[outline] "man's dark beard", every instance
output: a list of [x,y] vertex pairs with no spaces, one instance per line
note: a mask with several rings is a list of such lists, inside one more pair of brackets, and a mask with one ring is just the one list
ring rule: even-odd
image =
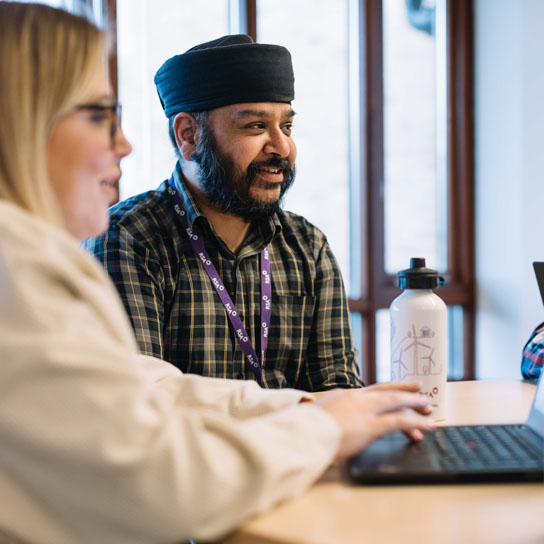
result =
[[[245,174],[237,167],[231,157],[219,151],[213,132],[204,122],[201,126],[197,147],[191,157],[200,168],[199,177],[200,187],[205,194],[210,204],[215,206],[224,213],[228,213],[241,218],[248,222],[269,217],[279,210],[283,196],[294,181],[295,169],[287,159],[274,158],[264,161],[250,163]],[[283,170],[284,180],[281,186],[279,199],[275,201],[263,202],[252,197],[250,193],[251,186],[255,183],[257,172],[261,167],[268,167],[279,168]],[[267,182],[266,187],[270,189],[276,187],[276,183]]]

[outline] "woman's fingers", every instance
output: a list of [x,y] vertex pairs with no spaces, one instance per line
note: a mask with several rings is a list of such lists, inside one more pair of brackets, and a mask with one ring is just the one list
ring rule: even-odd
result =
[[417,395],[412,392],[399,391],[394,390],[390,391],[379,391],[369,392],[365,399],[360,399],[366,403],[371,404],[376,413],[394,412],[405,408],[409,408],[425,415],[429,414],[432,409],[430,399],[423,395]]
[[391,390],[411,392],[417,392],[421,390],[421,383],[417,382],[400,382],[390,382],[384,383],[374,384],[365,388],[364,390],[369,391],[387,391]]
[[416,442],[423,440],[424,436],[422,432],[418,429],[414,429],[405,433],[407,437]]
[[402,431],[410,437],[416,440],[420,440],[423,436],[422,432],[433,431],[436,427],[436,423],[432,420],[426,418],[411,411],[402,410],[395,412],[381,415],[379,419],[379,425],[381,432],[379,436],[385,435],[395,431]]
[[383,387],[372,390],[345,390],[341,392],[334,392],[316,400],[316,404],[328,412],[335,418],[342,431],[342,437],[338,453],[338,458],[346,458],[365,447],[374,440],[391,432],[402,431],[415,440],[421,440],[424,432],[434,429],[435,423],[426,417],[431,411],[429,398],[414,392]]

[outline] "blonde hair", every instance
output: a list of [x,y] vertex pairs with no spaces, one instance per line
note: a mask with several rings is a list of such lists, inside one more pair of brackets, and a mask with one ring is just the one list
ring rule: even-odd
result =
[[34,214],[56,224],[62,223],[59,207],[47,173],[46,149],[50,132],[56,121],[74,105],[77,98],[81,97],[99,58],[105,53],[106,42],[104,33],[84,17],[74,15],[62,10],[39,4],[0,1],[0,198],[11,202]]

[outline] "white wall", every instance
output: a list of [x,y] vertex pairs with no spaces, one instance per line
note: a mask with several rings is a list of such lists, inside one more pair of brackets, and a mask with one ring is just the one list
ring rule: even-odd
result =
[[476,357],[478,378],[506,377],[519,378],[520,351],[531,331],[544,317],[544,312],[531,266],[532,260],[544,260],[544,240],[542,222],[544,195],[544,53],[544,0],[475,0],[475,132],[476,228],[476,267],[477,289]]

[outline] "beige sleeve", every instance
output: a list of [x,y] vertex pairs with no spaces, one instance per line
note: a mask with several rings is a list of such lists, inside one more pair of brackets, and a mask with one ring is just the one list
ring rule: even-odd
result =
[[150,378],[162,388],[165,394],[174,396],[182,394],[186,404],[224,412],[238,419],[253,417],[299,404],[302,400],[313,401],[315,397],[310,393],[292,389],[270,390],[260,388],[257,382],[203,377],[198,375],[188,374],[182,374],[180,370],[173,365],[152,357],[140,355],[137,361],[144,367]]
[[183,375],[156,361],[141,362],[132,339],[125,339],[126,329],[118,300],[112,300],[111,289],[87,272],[83,274],[67,248],[56,253],[50,249],[20,259],[16,267],[0,253],[0,278],[4,289],[0,317],[0,469],[25,504],[73,537],[73,542],[141,543],[219,538],[249,516],[306,490],[336,457],[341,431],[331,416],[310,403],[299,404],[300,392],[264,392],[251,383],[218,381]]

